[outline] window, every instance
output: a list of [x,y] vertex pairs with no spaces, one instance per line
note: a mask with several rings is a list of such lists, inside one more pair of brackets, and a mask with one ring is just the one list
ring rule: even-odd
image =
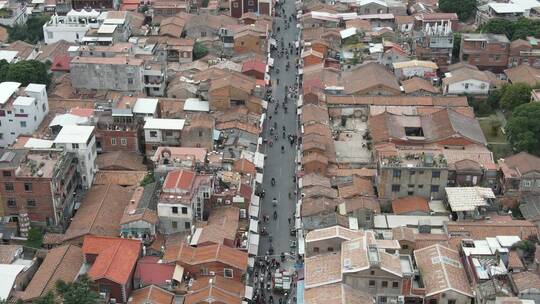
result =
[[464,83],[465,90],[466,89],[470,88],[469,87],[469,83]]
[[189,230],[191,226],[190,222],[186,222],[184,223],[185,225],[185,229],[188,230]]
[[414,184],[408,184],[408,188],[414,188]]
[[224,268],[224,277],[227,278],[233,278],[233,269],[228,268]]
[[3,139],[3,133],[0,133],[0,139]]
[[198,136],[201,137],[203,136],[203,131],[198,131]]
[[413,196],[414,195],[414,191],[408,191],[407,194],[409,196]]
[[173,229],[177,229],[178,227],[178,223],[176,221],[172,221],[171,224],[171,225]]
[[5,184],[5,190],[9,192],[10,192],[14,191],[14,187],[13,183],[9,182],[8,182],[6,183]]
[[129,85],[133,84],[133,78],[128,78],[127,80],[128,84],[131,84]]
[[173,136],[173,132],[171,131],[165,131],[165,136],[169,136],[167,137]]
[[178,214],[178,207],[171,207],[171,212],[174,214]]
[[238,8],[238,6],[239,6],[237,2],[234,2],[233,4],[233,8]]
[[47,35],[48,39],[53,39],[53,32],[47,32]]
[[523,182],[523,186],[526,187],[531,187],[532,184],[530,180],[524,180]]
[[395,288],[399,288],[399,282],[395,281],[393,282],[392,283],[392,288],[397,289]]
[[447,302],[447,304],[456,304],[456,300],[452,299],[448,299]]
[[369,280],[369,287],[371,287],[371,288],[375,287],[375,280]]
[[431,185],[431,193],[438,193],[439,191],[439,185]]
[[318,253],[319,252],[319,248],[318,247],[314,247],[313,250],[314,253]]
[[72,149],[78,149],[79,148],[79,144],[76,143],[72,143],[74,144],[70,144],[72,145]]
[[254,5],[254,1],[252,0],[248,0],[248,4],[249,6],[253,6]]
[[375,271],[371,270],[370,273],[370,275],[375,275]]
[[408,245],[402,245],[402,249],[407,250],[408,249]]
[[333,247],[328,247],[327,250],[329,252],[333,252],[334,251]]
[[35,199],[28,199],[27,202],[27,206],[30,207],[36,207],[36,203]]
[[207,35],[208,34],[204,31],[203,30],[200,34],[201,37],[206,37]]
[[440,178],[440,171],[432,171],[432,178]]
[[415,175],[416,171],[412,170],[411,170],[409,174],[412,176]]
[[8,198],[7,200],[7,204],[9,208],[16,208],[16,200],[13,198]]
[[27,125],[26,121],[20,121],[20,126],[23,128],[25,128]]
[[20,113],[24,113],[24,109],[20,109]]
[[393,193],[394,192],[399,192],[400,190],[400,185],[394,184],[393,184],[391,189]]
[[482,41],[480,46],[482,49],[486,47],[486,42],[484,41]]
[[11,171],[3,171],[3,176],[6,177],[10,177],[11,175]]
[[127,146],[127,139],[125,138],[121,138],[121,145],[126,146]]
[[387,303],[387,297],[385,296],[380,296],[379,298],[379,302],[382,303]]
[[157,131],[150,131],[149,133],[150,137],[155,137],[153,138],[157,137]]
[[393,170],[393,177],[396,178],[400,178],[401,176],[401,170]]
[[111,138],[111,145],[116,145],[117,144],[116,139],[117,138]]
[[47,106],[44,102],[44,104],[42,104],[42,108],[43,112],[46,112],[47,110]]
[[181,213],[183,214],[187,214],[188,212],[188,208],[186,207],[181,207]]
[[388,281],[382,281],[381,283],[381,287],[384,288],[388,288]]
[[423,189],[424,184],[423,186],[423,184],[419,184],[418,187],[419,189]]
[[31,192],[32,190],[32,183],[24,183],[24,190],[27,192]]

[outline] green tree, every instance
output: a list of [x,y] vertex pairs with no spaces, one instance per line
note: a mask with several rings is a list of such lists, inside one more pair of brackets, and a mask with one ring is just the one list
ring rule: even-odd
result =
[[510,40],[523,39],[529,36],[533,36],[538,37],[540,34],[540,21],[532,19],[526,18],[520,18],[516,21],[510,21],[503,19],[492,19],[478,29],[482,32],[500,34],[505,34]]
[[454,32],[453,35],[454,40],[453,42],[453,46],[452,55],[454,59],[458,60],[459,58],[460,53],[461,37],[461,33],[457,32]]
[[500,106],[507,110],[512,110],[518,106],[529,102],[531,94],[532,87],[525,83],[516,83],[514,84],[510,84],[503,86],[501,95],[500,100]]
[[456,13],[461,21],[465,21],[474,16],[476,10],[477,4],[477,0],[439,0],[439,7],[443,12],[447,12]]
[[12,64],[8,64],[5,60],[0,60],[0,82],[5,81],[9,81],[20,82],[24,87],[30,83],[35,83],[48,85],[50,84],[51,76],[48,71],[48,67],[47,64],[36,60],[28,60],[20,61],[16,63]]
[[38,228],[34,227],[31,227],[28,232],[28,238],[27,236],[26,246],[29,247],[37,249],[41,248],[43,239],[43,235],[42,231]]
[[502,93],[500,89],[495,89],[497,90],[491,90],[486,101],[490,108],[495,109],[493,110],[499,109],[500,105],[500,101],[501,95]]
[[514,151],[518,152],[521,151],[526,151],[533,154],[540,155],[540,135],[540,103],[533,102],[535,103],[527,103],[519,106],[514,109],[510,118],[505,126],[506,136]]
[[11,42],[19,40],[34,44],[42,40],[43,40],[43,25],[49,20],[49,16],[42,15],[40,16],[35,16],[31,17],[27,20],[26,24],[20,25],[15,25],[14,27],[8,28],[9,40]]
[[99,298],[98,294],[90,289],[90,282],[89,278],[85,274],[76,281],[67,283],[61,280],[56,282],[56,291],[59,297],[63,299],[62,304],[93,304],[97,303]]
[[32,301],[33,304],[55,304],[56,302],[54,296],[54,294],[51,290],[44,295],[43,296]]
[[198,60],[198,59],[202,58],[208,54],[208,49],[203,44],[199,42],[195,42],[193,50],[193,54],[194,60]]

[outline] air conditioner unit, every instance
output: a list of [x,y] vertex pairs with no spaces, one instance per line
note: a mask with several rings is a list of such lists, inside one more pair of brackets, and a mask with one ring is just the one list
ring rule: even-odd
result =
[[215,272],[214,271],[210,271],[209,274],[211,276],[215,276]]
[[404,304],[405,302],[404,296],[398,296],[397,300],[397,304]]

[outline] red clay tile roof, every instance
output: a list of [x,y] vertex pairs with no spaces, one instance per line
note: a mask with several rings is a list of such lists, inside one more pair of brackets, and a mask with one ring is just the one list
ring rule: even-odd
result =
[[431,93],[439,93],[439,89],[435,87],[428,81],[424,79],[417,77],[413,77],[413,78],[406,80],[402,81],[402,85],[404,90],[407,94],[420,91],[425,91]]
[[52,63],[51,68],[52,71],[60,71],[69,72],[70,70],[70,66],[69,64],[72,58],[68,55],[60,55],[55,57]]
[[254,164],[248,160],[244,158],[240,158],[242,159],[237,160],[234,162],[232,170],[236,172],[247,174],[252,174],[252,175],[256,173],[256,168]]
[[163,186],[164,191],[174,191],[174,189],[179,189],[187,191],[191,191],[191,188],[195,179],[196,174],[194,172],[185,170],[175,170],[168,173]]
[[34,299],[41,296],[50,291],[55,289],[55,284],[58,280],[62,280],[66,282],[72,282],[76,279],[81,267],[83,263],[83,255],[80,247],[73,245],[65,245],[60,247],[57,247],[48,252],[44,260],[28,285],[22,297],[22,299],[26,301]]
[[141,242],[137,240],[118,238],[91,236],[86,236],[84,240],[82,249],[84,254],[98,255],[88,272],[89,277],[93,280],[104,278],[119,284],[123,285],[127,284],[131,274],[135,267],[141,251]]
[[221,207],[213,208],[206,226],[202,227],[202,231],[198,239],[197,244],[211,243],[218,244],[223,244],[225,240],[234,241],[236,237],[237,230],[239,225],[240,209],[234,206]]
[[209,245],[201,247],[192,247],[185,243],[181,243],[176,255],[177,256],[172,259],[182,264],[195,265],[212,262],[219,262],[241,270],[247,270],[248,257],[247,253],[221,244]]
[[266,63],[262,61],[253,59],[247,61],[245,61],[242,66],[242,73],[249,71],[254,70],[258,72],[265,73],[266,69]]
[[147,256],[140,258],[137,264],[134,276],[134,278],[141,282],[142,285],[145,286],[153,284],[161,286],[167,284],[167,281],[172,279],[175,267],[175,265],[171,264],[163,263],[159,263],[160,258],[155,256]]
[[206,277],[202,277],[194,282],[192,287],[184,299],[184,304],[220,303],[234,304],[238,304],[242,303],[244,292],[244,285],[240,282],[224,278],[221,276],[217,276],[210,278]]
[[173,300],[174,300],[175,294],[157,286],[151,285],[146,287],[132,291],[128,304],[172,304]]
[[428,201],[424,198],[416,196],[410,196],[401,198],[392,201],[392,208],[394,213],[399,215],[400,214],[406,214],[412,212],[422,212],[429,213],[430,209],[429,208]]

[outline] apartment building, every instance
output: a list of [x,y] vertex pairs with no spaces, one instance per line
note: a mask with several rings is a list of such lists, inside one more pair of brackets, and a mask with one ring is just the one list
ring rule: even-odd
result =
[[167,146],[176,147],[181,146],[182,131],[186,120],[180,119],[147,118],[143,128],[144,132],[145,147],[144,148],[145,153],[149,156],[153,155],[159,146]]
[[77,170],[82,179],[81,185],[86,188],[90,188],[94,179],[95,173],[98,171],[96,163],[97,151],[94,126],[68,126],[61,129],[59,133],[53,141],[56,148],[59,148],[75,154],[77,159]]
[[143,92],[150,96],[163,96],[166,86],[166,79],[165,66],[159,63],[147,62],[132,55],[124,56],[119,56],[112,57],[76,56],[70,61],[70,75],[73,88],[77,89],[96,90],[109,90],[127,92]]
[[538,173],[540,170],[540,158],[525,152],[520,152],[520,153],[504,158],[499,161],[500,171],[500,183],[502,188],[502,192],[506,195],[515,196],[520,196],[524,194],[535,194],[540,193],[540,177]]
[[22,210],[26,210],[31,222],[43,225],[65,226],[69,223],[74,207],[74,192],[79,184],[79,178],[77,174],[75,157],[73,153],[54,150],[45,150],[33,151],[25,150],[3,150],[0,159],[0,169],[3,173],[0,177],[0,194],[2,198],[2,206],[6,215],[19,215]]
[[452,61],[452,52],[454,40],[453,33],[457,29],[458,21],[458,16],[454,13],[433,13],[429,14],[420,14],[415,16],[413,35],[413,49],[416,55],[419,60],[426,60],[435,62],[440,67],[444,67],[450,65]]
[[98,11],[94,10],[89,11],[83,10],[78,11],[74,10],[71,10],[64,16],[53,15],[48,22],[43,25],[43,30],[45,43],[48,44],[54,43],[63,40],[72,43],[79,43],[86,34],[89,29],[99,27],[98,18],[100,14]]
[[[442,199],[444,195],[444,186],[456,184],[456,177],[462,175],[467,169],[463,167],[454,168],[453,164],[465,160],[472,161],[484,167],[486,171],[495,169],[492,153],[486,148],[486,140],[476,119],[459,113],[453,110],[446,109],[431,114],[415,116],[394,115],[387,112],[371,117],[368,123],[374,145],[375,156],[378,160],[378,174],[376,182],[380,198],[394,199],[406,196],[419,196],[429,199]],[[474,180],[475,185],[485,180]]]
[[472,33],[462,34],[461,40],[460,55],[460,61],[464,62],[477,67],[482,70],[489,70],[495,72],[502,72],[507,67],[510,47],[510,42],[506,36],[501,34]]
[[528,37],[525,39],[518,39],[511,42],[510,47],[508,63],[508,67],[515,67],[521,65],[529,65],[536,68],[540,68],[540,47],[539,42],[536,38],[532,37]]
[[167,173],[157,207],[160,222],[159,228],[161,232],[167,234],[185,231],[190,231],[195,220],[202,220],[205,210],[205,206],[209,200],[212,193],[213,185],[213,179],[211,175],[199,174],[195,172],[186,170],[175,170]]
[[0,84],[0,147],[6,147],[14,143],[16,139],[19,135],[32,135],[37,129],[49,111],[48,99],[45,85],[41,84],[30,84],[25,88],[21,88],[21,84],[16,82],[4,82]]

